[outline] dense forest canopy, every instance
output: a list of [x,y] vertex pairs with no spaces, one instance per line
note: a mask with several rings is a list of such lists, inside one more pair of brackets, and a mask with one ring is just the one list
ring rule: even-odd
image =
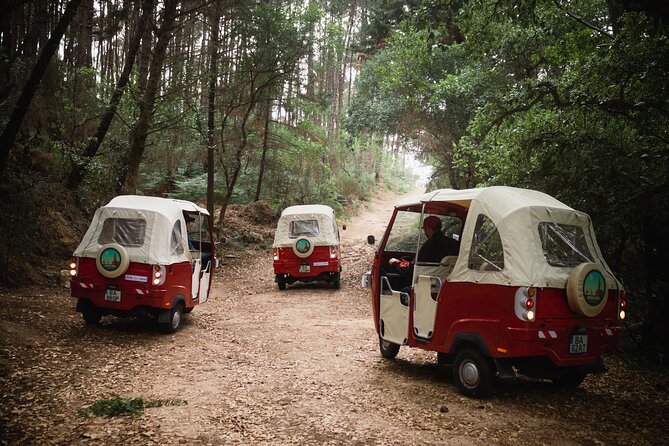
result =
[[647,0],[285,0],[9,0],[0,5],[0,184],[3,281],[20,269],[23,252],[49,253],[51,234],[71,218],[68,212],[54,212],[54,205],[88,213],[118,193],[168,195],[202,201],[219,214],[217,226],[223,229],[228,205],[263,199],[278,208],[290,204],[318,202],[338,207],[347,201],[366,198],[383,183],[400,184],[408,179],[402,160],[408,152],[434,167],[430,187],[460,188],[499,184],[539,189],[592,216],[604,254],[631,292],[633,309],[643,323],[645,345],[666,343],[669,338],[661,317],[669,313],[668,284],[663,268],[669,259],[669,197],[668,190],[669,150],[669,5]]

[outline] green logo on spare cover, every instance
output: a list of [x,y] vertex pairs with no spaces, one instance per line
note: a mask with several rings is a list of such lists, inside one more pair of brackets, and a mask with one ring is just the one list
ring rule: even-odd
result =
[[114,271],[119,268],[121,261],[121,256],[118,250],[114,248],[106,248],[100,255],[100,263],[103,268],[108,271]]
[[586,276],[583,283],[583,293],[585,301],[591,306],[595,306],[599,305],[605,296],[605,292],[606,288],[604,276],[597,270],[591,270]]
[[296,242],[296,249],[299,253],[304,254],[308,252],[311,246],[310,242],[305,239],[301,239]]

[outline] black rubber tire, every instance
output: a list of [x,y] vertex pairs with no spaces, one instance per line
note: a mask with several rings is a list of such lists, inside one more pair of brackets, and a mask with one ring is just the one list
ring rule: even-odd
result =
[[278,287],[278,289],[282,291],[286,289],[286,282],[284,277],[282,276],[277,276],[276,280]]
[[333,288],[337,290],[340,289],[341,284],[340,279],[340,274],[338,273],[337,272],[334,276],[332,283],[333,284]]
[[400,345],[399,345],[385,341],[379,336],[379,346],[380,352],[383,358],[388,359],[394,359],[398,354],[400,349]]
[[460,393],[466,396],[476,398],[484,398],[492,394],[495,382],[495,378],[494,367],[490,359],[479,352],[478,350],[465,348],[457,354],[453,363],[453,378],[458,387]]
[[82,315],[84,320],[87,325],[95,325],[99,324],[102,316],[101,312],[92,304],[86,300],[86,304],[82,304]]
[[184,307],[182,303],[177,303],[172,309],[170,313],[170,318],[169,322],[162,324],[161,323],[163,332],[168,333],[175,333],[180,327],[183,319],[184,311]]
[[555,387],[566,389],[578,387],[583,381],[587,375],[587,373],[583,371],[579,370],[576,370],[557,374],[550,379]]

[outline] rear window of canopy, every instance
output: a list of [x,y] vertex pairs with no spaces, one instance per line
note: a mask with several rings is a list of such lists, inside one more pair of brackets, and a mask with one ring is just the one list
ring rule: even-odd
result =
[[102,230],[98,239],[98,243],[102,245],[110,243],[116,243],[125,247],[137,247],[143,245],[146,231],[146,221],[143,219],[117,218],[109,218],[104,221]]
[[317,220],[292,220],[289,225],[289,238],[296,238],[302,236],[318,236],[320,233],[318,222]]

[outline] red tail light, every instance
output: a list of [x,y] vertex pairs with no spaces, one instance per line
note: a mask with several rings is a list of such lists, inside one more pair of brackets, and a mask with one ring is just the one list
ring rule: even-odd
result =
[[273,260],[275,261],[279,260],[280,256],[279,257],[280,251],[280,249],[278,248],[273,248]]
[[166,270],[165,266],[158,265],[154,265],[152,271],[152,284],[155,285],[162,285],[165,281]]
[[337,257],[337,247],[335,246],[330,246],[330,258],[333,259]]

